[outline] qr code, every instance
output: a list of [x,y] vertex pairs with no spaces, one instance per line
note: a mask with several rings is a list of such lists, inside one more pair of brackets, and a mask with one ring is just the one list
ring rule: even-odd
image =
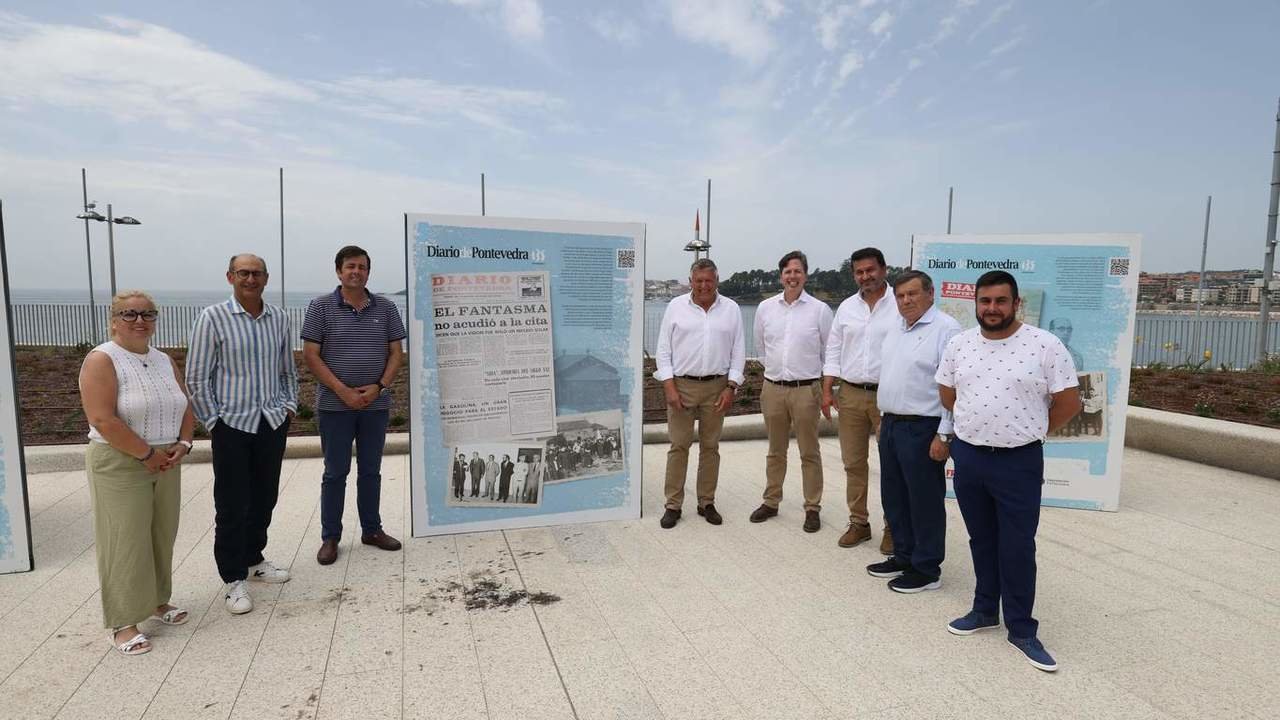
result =
[[1109,276],[1129,276],[1130,258],[1124,257],[1122,258],[1110,258],[1109,265]]
[[617,267],[624,269],[633,269],[635,266],[636,255],[634,249],[618,249],[617,254]]

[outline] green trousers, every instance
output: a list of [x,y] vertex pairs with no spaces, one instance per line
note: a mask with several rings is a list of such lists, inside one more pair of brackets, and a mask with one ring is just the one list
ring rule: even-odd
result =
[[180,465],[162,473],[150,474],[138,460],[104,443],[90,442],[86,454],[86,465],[94,517],[94,529],[104,627],[112,628],[134,625],[151,617],[157,607],[170,601],[172,587],[172,560],[179,519],[180,499]]

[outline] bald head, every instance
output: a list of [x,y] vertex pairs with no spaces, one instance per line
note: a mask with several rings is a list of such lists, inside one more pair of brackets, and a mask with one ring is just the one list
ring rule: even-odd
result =
[[240,267],[247,269],[252,269],[252,267],[244,263],[253,263],[259,266],[263,272],[267,272],[267,266],[264,259],[252,253],[241,253],[232,256],[229,261],[228,272],[234,272],[237,268],[237,261],[241,261]]

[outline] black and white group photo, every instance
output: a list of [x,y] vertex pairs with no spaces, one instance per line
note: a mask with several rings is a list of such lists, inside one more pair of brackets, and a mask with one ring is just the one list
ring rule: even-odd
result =
[[622,414],[620,409],[581,414],[557,416],[557,434],[545,439],[547,454],[547,483],[584,479],[623,472],[626,468],[622,436]]
[[447,505],[468,507],[519,506],[539,506],[541,499],[543,485],[547,477],[547,468],[544,459],[544,448],[526,443],[470,443],[456,446],[453,452],[450,490],[446,498]]

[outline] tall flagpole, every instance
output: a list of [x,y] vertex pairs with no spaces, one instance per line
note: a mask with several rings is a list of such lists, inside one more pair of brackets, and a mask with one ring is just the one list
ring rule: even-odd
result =
[[1262,280],[1263,284],[1260,301],[1260,319],[1258,351],[1258,362],[1265,361],[1269,353],[1268,334],[1270,307],[1270,286],[1274,270],[1274,264],[1277,241],[1277,217],[1280,212],[1280,106],[1278,106],[1276,120],[1276,135],[1273,153],[1273,171],[1267,228],[1266,247]]
[[284,219],[284,198],[283,167],[279,168],[279,216],[280,238],[280,278],[281,308],[287,308],[285,296],[285,242]]
[[86,170],[82,167],[82,190],[85,219],[84,221],[85,227],[86,256],[88,276],[90,319],[90,326],[95,344],[99,338],[99,334],[96,311],[96,305],[94,295],[89,222],[88,216],[89,210],[88,204]]

